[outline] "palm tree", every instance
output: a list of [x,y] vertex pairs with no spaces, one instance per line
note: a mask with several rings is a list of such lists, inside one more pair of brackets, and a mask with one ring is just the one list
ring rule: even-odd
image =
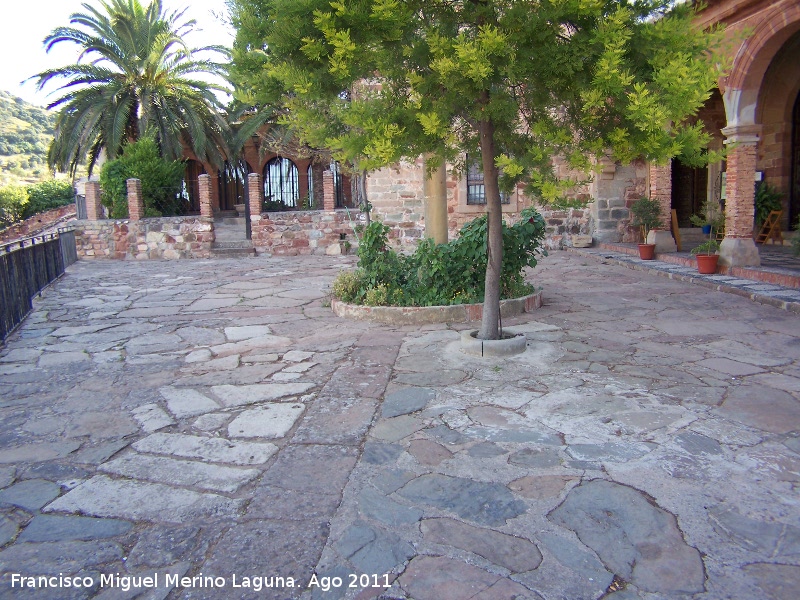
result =
[[124,144],[135,141],[146,132],[153,132],[164,158],[181,159],[184,144],[191,148],[199,159],[221,165],[228,125],[221,114],[222,106],[214,91],[228,92],[226,88],[202,79],[225,77],[225,65],[210,60],[194,58],[198,52],[215,52],[229,60],[229,51],[216,45],[190,49],[182,39],[196,24],[194,20],[182,21],[185,10],[163,13],[161,0],[153,0],[146,8],[137,0],[99,0],[100,10],[84,2],[84,12],[71,14],[69,27],[56,27],[44,41],[47,51],[60,42],[71,42],[79,45],[82,51],[76,63],[34,75],[40,90],[53,79],[66,80],[58,90],[63,93],[49,105],[48,109],[60,109],[48,158],[50,166],[73,174],[78,164],[87,159],[90,173],[103,150],[110,159],[119,155]]

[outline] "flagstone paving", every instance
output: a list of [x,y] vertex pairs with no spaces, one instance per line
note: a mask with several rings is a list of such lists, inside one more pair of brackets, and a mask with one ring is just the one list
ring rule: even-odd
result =
[[[800,580],[800,317],[786,310],[570,253],[553,252],[529,278],[544,289],[544,307],[506,323],[528,338],[526,353],[502,359],[470,357],[459,350],[460,325],[396,327],[339,319],[324,304],[334,274],[354,264],[350,257],[294,257],[160,262],[79,262],[38,301],[33,312],[0,350],[0,598],[202,598],[484,600],[518,599],[796,599]],[[21,588],[16,576],[80,576],[88,587]]]

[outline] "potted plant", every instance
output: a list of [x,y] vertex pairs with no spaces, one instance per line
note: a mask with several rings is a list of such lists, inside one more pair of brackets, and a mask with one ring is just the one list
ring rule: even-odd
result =
[[720,248],[719,242],[712,238],[710,238],[690,251],[696,256],[699,274],[715,274],[719,257],[717,253]]
[[703,235],[710,235],[712,227],[712,225],[708,218],[705,214],[702,213],[689,216],[690,221],[693,225],[697,227],[701,227]]
[[699,214],[693,215],[689,217],[691,223],[697,227],[701,227],[703,235],[711,235],[713,230],[720,230],[724,225],[724,212],[716,204],[707,201],[702,204]]
[[661,208],[658,200],[647,198],[641,198],[633,203],[630,209],[633,216],[632,225],[639,228],[642,236],[642,243],[639,244],[639,250],[640,258],[644,260],[653,260],[655,253],[655,244],[647,244],[648,233],[652,230],[662,227],[661,214]]

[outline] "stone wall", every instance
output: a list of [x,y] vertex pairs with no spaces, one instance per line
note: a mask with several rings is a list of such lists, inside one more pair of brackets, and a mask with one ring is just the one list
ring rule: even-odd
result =
[[76,205],[73,203],[34,215],[23,221],[0,231],[0,244],[5,244],[19,239],[36,235],[45,230],[51,227],[59,221],[67,219],[76,214]]
[[[587,202],[586,207],[563,210],[553,210],[546,207],[537,207],[547,223],[546,248],[553,249],[571,246],[571,235],[592,235],[596,240],[618,242],[632,240],[635,234],[628,226],[630,215],[628,209],[633,202],[647,193],[647,168],[643,162],[624,167],[608,162],[594,178],[592,182],[577,187],[568,195],[574,199]],[[397,249],[412,250],[425,233],[422,159],[412,163],[403,163],[371,173],[368,178],[368,194],[373,207],[373,217],[390,227],[390,240]],[[448,169],[447,190],[448,216],[448,237],[454,239],[464,224],[485,212],[485,206],[466,205],[466,183]],[[509,204],[503,204],[503,214],[508,223],[514,223],[523,209],[534,203],[519,190],[512,193]],[[578,174],[570,171],[564,162],[556,161],[555,168],[559,177],[580,179]]]
[[76,245],[79,259],[109,258],[114,259],[162,259],[205,258],[209,256],[212,243],[214,239],[213,223],[211,219],[200,217],[170,217],[166,218],[149,218],[137,221],[125,220],[75,221]]
[[269,212],[253,216],[251,223],[251,240],[258,253],[268,253],[280,255],[339,254],[343,251],[342,234],[354,250],[356,245],[351,218],[355,221],[359,217],[360,213],[351,209],[349,216],[346,210],[326,211],[301,211]]
[[419,240],[424,236],[424,209],[423,166],[421,157],[415,163],[403,162],[398,165],[377,170],[368,175],[367,190],[369,200],[373,207],[373,216],[390,228],[389,238],[393,245],[400,249],[413,250]]
[[639,230],[630,226],[631,217],[630,206],[637,200],[648,195],[648,165],[641,160],[625,166],[613,163],[605,163],[600,173],[596,175],[590,187],[590,193],[593,201],[589,208],[592,222],[591,233],[596,242],[639,242]]

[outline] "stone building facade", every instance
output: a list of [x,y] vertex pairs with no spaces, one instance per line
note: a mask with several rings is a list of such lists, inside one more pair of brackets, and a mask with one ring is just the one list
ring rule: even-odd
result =
[[[679,226],[689,226],[689,216],[700,211],[704,203],[724,202],[726,225],[720,263],[730,266],[755,266],[761,262],[753,239],[755,182],[762,180],[783,193],[782,228],[787,229],[800,218],[800,18],[800,3],[794,0],[707,0],[697,22],[704,28],[720,22],[726,26],[731,44],[733,68],[697,115],[713,138],[712,149],[728,148],[727,160],[701,169],[688,168],[676,160],[666,165],[601,163],[601,168],[590,184],[575,191],[575,196],[591,200],[584,210],[556,211],[541,209],[548,225],[547,245],[552,248],[570,244],[572,234],[589,234],[598,242],[636,242],[638,233],[629,227],[631,203],[644,195],[660,200],[664,224],[672,223],[672,210],[676,210]],[[422,159],[371,173],[367,190],[377,217],[390,226],[392,238],[399,247],[412,246],[425,232]],[[484,207],[466,204],[466,181],[448,169],[447,188],[448,234],[452,237],[465,222],[483,211]],[[531,201],[517,189],[502,210],[512,221]],[[668,231],[659,239],[659,251],[673,251],[677,248]]]

